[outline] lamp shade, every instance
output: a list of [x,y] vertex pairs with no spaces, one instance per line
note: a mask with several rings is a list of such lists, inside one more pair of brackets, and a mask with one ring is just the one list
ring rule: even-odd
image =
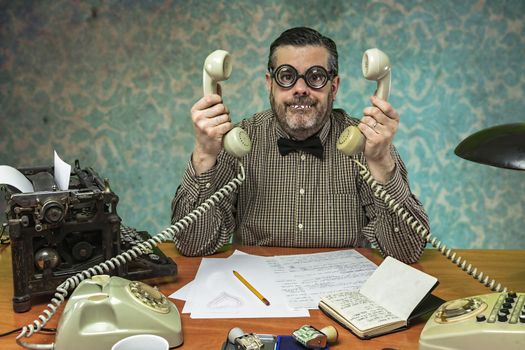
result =
[[507,124],[491,127],[477,132],[469,136],[460,143],[454,151],[457,156],[472,161],[497,167],[510,169],[525,170],[525,123],[514,123],[512,124]]

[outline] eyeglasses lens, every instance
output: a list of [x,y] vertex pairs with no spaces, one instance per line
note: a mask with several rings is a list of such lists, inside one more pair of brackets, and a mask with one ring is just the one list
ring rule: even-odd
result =
[[273,74],[274,79],[276,80],[277,84],[283,88],[289,88],[295,85],[295,84],[299,78],[303,78],[309,87],[315,89],[319,89],[325,86],[330,77],[328,72],[323,67],[319,66],[314,66],[309,68],[304,75],[300,75],[294,67],[289,65],[282,65],[277,68]]

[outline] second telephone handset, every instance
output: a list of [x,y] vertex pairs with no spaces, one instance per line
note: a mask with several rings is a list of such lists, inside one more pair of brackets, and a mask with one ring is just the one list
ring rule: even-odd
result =
[[[217,94],[217,82],[229,79],[232,69],[231,55],[227,51],[221,50],[217,50],[213,52],[206,58],[203,69],[203,89],[204,95]],[[251,141],[246,131],[239,127],[235,127],[223,136],[223,144],[225,151],[236,158],[240,158],[247,154],[251,151]]]
[[[375,95],[384,100],[388,100],[390,92],[391,78],[391,68],[388,56],[383,52],[376,48],[365,50],[362,60],[362,71],[365,78],[369,80],[377,80],[377,88]],[[365,138],[358,128],[357,126],[349,126],[341,134],[337,142],[337,149],[348,156],[352,156],[364,150],[365,142]]]

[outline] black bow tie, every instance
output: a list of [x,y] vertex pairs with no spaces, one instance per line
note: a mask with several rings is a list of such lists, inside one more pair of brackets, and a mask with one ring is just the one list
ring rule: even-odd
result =
[[315,156],[320,159],[323,159],[323,146],[318,136],[314,136],[302,141],[297,141],[285,138],[279,138],[277,143],[278,143],[279,152],[283,157],[292,152],[299,151],[300,150],[311,154]]

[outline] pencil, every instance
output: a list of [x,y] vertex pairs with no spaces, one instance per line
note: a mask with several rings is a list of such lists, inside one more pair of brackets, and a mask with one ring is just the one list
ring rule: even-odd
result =
[[269,306],[270,304],[270,302],[259,292],[242,276],[236,271],[233,271],[233,273],[242,283],[266,305]]

